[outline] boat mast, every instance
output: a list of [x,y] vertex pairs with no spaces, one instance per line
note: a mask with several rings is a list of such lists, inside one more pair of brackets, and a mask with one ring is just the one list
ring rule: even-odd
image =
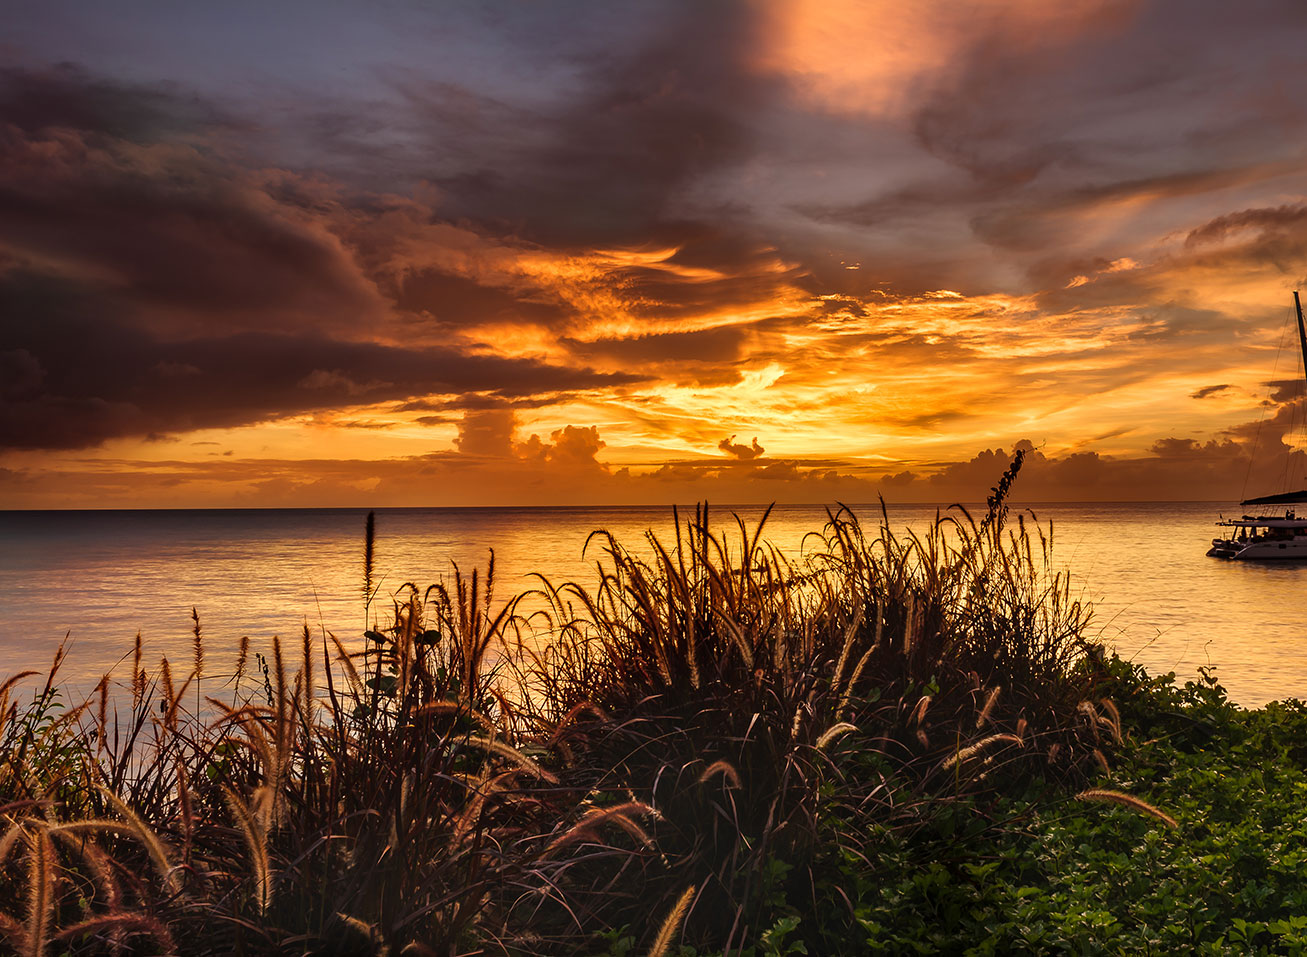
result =
[[1295,289],[1294,294],[1295,304],[1300,341],[1304,365],[1304,376],[1307,377],[1307,326],[1304,322],[1303,312],[1299,298],[1299,293]]
[[1304,323],[1303,313],[1298,291],[1295,289],[1294,294],[1295,306],[1303,360],[1304,380],[1307,381],[1307,324]]
[[[1307,503],[1307,488],[1296,492],[1289,492],[1264,496],[1242,500],[1241,505],[1300,504]],[[1307,323],[1304,319],[1299,293],[1296,289],[1293,294],[1304,367],[1304,377],[1307,381]]]

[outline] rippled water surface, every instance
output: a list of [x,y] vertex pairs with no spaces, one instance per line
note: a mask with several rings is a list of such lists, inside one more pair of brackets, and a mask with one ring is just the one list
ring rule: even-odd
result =
[[[186,511],[0,512],[0,672],[44,667],[65,633],[72,638],[67,674],[82,681],[100,675],[131,652],[133,636],[140,630],[150,657],[189,658],[192,606],[201,617],[211,671],[217,671],[244,634],[256,640],[299,634],[304,623],[355,636],[365,624],[361,596],[362,543],[366,510],[196,510]],[[1204,557],[1221,505],[1040,505],[1035,515],[1054,526],[1054,561],[1073,570],[1073,591],[1095,604],[1095,631],[1151,670],[1193,675],[1199,666],[1212,666],[1235,700],[1250,707],[1278,698],[1307,697],[1307,564],[1227,563]],[[489,548],[496,550],[497,596],[504,598],[532,586],[532,571],[591,584],[595,571],[581,553],[589,532],[603,527],[634,547],[650,527],[666,537],[672,534],[671,508],[391,509],[377,511],[376,569],[384,596],[409,580],[421,585],[451,578],[452,565],[484,568]],[[777,507],[769,520],[766,537],[788,552],[799,554],[806,533],[822,527],[826,511],[819,507]],[[893,526],[925,529],[936,510],[910,507],[889,510]],[[856,510],[873,524],[879,521],[878,507]],[[763,509],[737,509],[748,522],[756,521]]]

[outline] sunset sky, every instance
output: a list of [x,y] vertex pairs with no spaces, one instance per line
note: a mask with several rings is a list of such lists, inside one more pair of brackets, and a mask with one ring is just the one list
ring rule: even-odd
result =
[[244,2],[6,2],[0,41],[0,508],[722,502],[982,500],[1019,442],[1034,450],[1020,489],[1029,500],[1233,500],[1307,478],[1307,458],[1289,426],[1305,402],[1291,322],[1293,289],[1307,285],[1307,8],[1300,0],[985,0],[922,2]]

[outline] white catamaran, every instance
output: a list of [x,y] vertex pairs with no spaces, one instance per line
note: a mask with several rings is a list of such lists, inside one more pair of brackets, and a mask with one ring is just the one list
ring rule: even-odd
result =
[[[1307,560],[1307,517],[1297,517],[1294,505],[1307,505],[1307,489],[1252,498],[1240,502],[1244,506],[1286,506],[1282,514],[1267,514],[1264,509],[1258,514],[1245,514],[1241,518],[1221,520],[1217,525],[1230,530],[1225,537],[1214,538],[1208,556],[1238,560],[1281,560],[1290,559]],[[1300,344],[1304,365],[1304,378],[1307,382],[1307,332],[1298,292],[1294,291],[1294,296]]]

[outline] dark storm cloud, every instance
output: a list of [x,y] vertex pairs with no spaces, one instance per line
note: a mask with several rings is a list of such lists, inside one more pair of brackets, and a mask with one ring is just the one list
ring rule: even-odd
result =
[[561,340],[576,355],[588,360],[603,358],[628,363],[704,363],[713,364],[730,363],[741,358],[747,338],[747,328],[736,325],[705,330],[667,333],[620,339],[604,339],[584,342],[567,338]]
[[920,215],[925,211],[947,207],[967,206],[987,197],[984,189],[968,182],[961,183],[945,179],[935,179],[892,189],[853,203],[826,204],[820,203],[798,205],[796,210],[819,222],[867,227],[878,227]]
[[437,347],[405,349],[375,343],[338,341],[311,333],[245,332],[168,340],[128,323],[94,291],[49,278],[10,273],[0,284],[0,316],[7,317],[0,346],[3,368],[13,373],[0,401],[0,446],[15,448],[73,448],[93,445],[110,438],[210,427],[237,426],[299,412],[433,394],[475,392],[509,401],[543,392],[617,386],[637,381],[636,376],[567,369],[531,360],[466,355]]
[[[1307,240],[1289,215],[1258,216],[1241,214],[1220,218],[1193,230],[1181,248],[1158,256],[1166,236],[1139,236],[1140,247],[1127,240],[1116,243],[1111,256],[1085,255],[1086,250],[1071,240],[1084,223],[1115,215],[1121,207],[1148,211],[1160,219],[1173,218],[1187,227],[1194,221],[1185,204],[1201,209],[1224,192],[1261,188],[1272,176],[1267,170],[1255,168],[1159,178],[1148,182],[1114,183],[1101,188],[1049,191],[978,212],[970,222],[976,236],[992,246],[1027,259],[1026,278],[1040,289],[1040,305],[1051,310],[1118,303],[1136,304],[1151,299],[1155,285],[1169,273],[1196,267],[1208,270],[1243,269],[1268,264],[1287,272],[1300,268],[1307,257]],[[1138,251],[1155,258],[1143,270],[1127,269],[1115,272],[1114,256]],[[1217,237],[1238,241],[1220,244]]]
[[718,448],[738,460],[745,461],[756,459],[764,454],[765,448],[759,444],[756,435],[752,440],[750,445],[735,442],[735,436],[733,435],[728,438],[723,439],[718,443]]
[[1202,399],[1225,392],[1233,388],[1230,384],[1220,384],[1203,387],[1190,394],[1192,399]]
[[[1039,190],[999,207],[983,209],[970,222],[977,237],[992,245],[1026,252],[1055,246],[1064,241],[1069,223],[1100,208],[1114,204],[1150,203],[1199,197],[1261,182],[1282,174],[1301,170],[1300,164],[1261,164],[1174,173],[1056,190]],[[1294,206],[1271,210],[1250,210],[1218,218],[1188,233],[1186,248],[1191,249],[1216,241],[1237,231],[1261,228],[1263,233],[1279,233],[1300,223],[1306,214]]]
[[396,412],[460,412],[510,408],[534,408],[544,404],[551,404],[571,398],[574,394],[558,393],[509,398],[497,394],[475,393],[466,393],[462,395],[438,399],[426,398],[408,401],[395,405],[391,411]]
[[[561,330],[578,325],[577,309],[548,286],[516,277],[481,275],[475,279],[409,258],[419,235],[404,249],[386,222],[396,200],[346,191],[337,183],[293,172],[248,169],[226,142],[165,135],[200,127],[195,118],[218,111],[173,89],[109,82],[72,67],[4,74],[8,99],[22,123],[0,132],[0,252],[7,242],[22,258],[53,259],[74,274],[113,275],[119,298],[135,303],[135,315],[177,333],[183,326],[338,330],[357,339],[361,326],[383,332],[387,312],[428,338],[488,324],[528,324]],[[488,192],[466,182],[439,199],[440,220],[421,203],[408,204],[409,225],[415,232],[459,216],[493,243],[496,230],[580,246],[629,240],[644,248],[675,250],[662,264],[615,266],[603,277],[606,287],[622,289],[633,316],[674,321],[766,301],[802,272],[778,268],[775,252],[726,223],[687,220],[687,194],[699,177],[748,155],[749,135],[738,116],[775,86],[745,68],[752,15],[742,7],[722,6],[706,17],[685,10],[662,23],[630,53],[577,53],[580,92],[530,116],[509,107],[491,109],[444,86],[429,93],[444,106],[405,120],[431,124],[448,142],[469,144],[455,157],[466,174],[495,185]],[[268,146],[273,132],[249,122],[243,142]],[[512,151],[480,150],[486,136],[514,143]],[[381,134],[368,153],[383,166],[390,162]],[[395,118],[384,111],[382,120],[359,113],[360,132]],[[413,93],[408,104],[420,112],[428,107]],[[420,165],[420,158],[398,151],[404,162]],[[341,112],[336,119],[346,126],[354,112]],[[693,40],[681,36],[692,19]]]
[[633,35],[577,56],[578,94],[555,108],[542,108],[536,115],[510,117],[517,147],[505,153],[479,156],[480,164],[442,178],[453,214],[517,225],[527,237],[551,244],[574,245],[679,242],[696,229],[684,220],[689,190],[698,179],[748,158],[753,140],[748,116],[781,93],[781,83],[749,69],[746,62],[757,44],[757,13],[742,3],[666,7],[660,21],[643,24],[646,35]]
[[543,290],[528,291],[526,295],[503,289],[482,285],[470,279],[434,270],[415,270],[406,273],[397,285],[395,300],[400,309],[429,314],[441,325],[456,328],[486,323],[517,322],[536,323],[555,328],[571,318],[572,312]]
[[[631,268],[619,270],[614,278],[630,295],[632,302],[630,309],[632,315],[668,319],[690,319],[719,312],[733,306],[767,301],[770,293],[780,293],[787,277],[779,275],[760,276],[753,272],[747,260],[734,264],[735,275],[726,275],[709,281],[685,279],[659,268]],[[755,254],[754,260],[761,258]]]
[[504,320],[560,325],[567,313],[544,289],[504,290],[432,269],[405,270],[393,281],[373,281],[368,268],[386,268],[390,250],[364,231],[356,247],[340,237],[356,222],[383,218],[390,205],[364,195],[345,201],[335,187],[287,172],[253,172],[206,145],[188,144],[173,134],[216,112],[165,90],[99,81],[72,67],[42,72],[0,74],[0,100],[9,126],[0,125],[0,446],[73,449],[121,436],[143,436],[193,428],[242,425],[299,412],[437,394],[457,409],[483,404],[539,405],[576,391],[636,382],[640,376],[556,367],[539,361],[465,355],[428,337],[407,347],[364,341],[406,314],[433,317],[444,331]]
[[1186,248],[1224,240],[1233,233],[1251,229],[1261,232],[1287,229],[1301,229],[1307,219],[1307,204],[1293,204],[1270,208],[1248,209],[1216,218],[1191,231],[1185,239]]
[[[1282,0],[1264,0],[1236,7],[1215,0],[1133,0],[1070,13],[1036,35],[1002,18],[974,17],[968,41],[928,84],[910,111],[909,126],[916,147],[932,157],[919,174],[893,177],[871,195],[852,196],[847,203],[814,202],[799,207],[818,223],[857,226],[866,237],[902,236],[906,256],[892,246],[869,258],[896,291],[922,288],[924,268],[934,269],[935,286],[977,292],[1009,279],[994,271],[995,252],[1005,266],[1029,267],[1028,284],[1063,285],[1081,272],[1055,268],[1077,255],[1098,254],[1104,232],[1084,221],[1102,209],[1122,223],[1166,204],[1172,218],[1149,217],[1152,230],[1191,229],[1194,215],[1211,214],[1211,197],[1263,188],[1274,179],[1296,176],[1279,194],[1301,191],[1301,143],[1307,124],[1307,79],[1295,68],[1307,8]],[[1297,212],[1290,206],[1218,220],[1191,240],[1197,244],[1234,228],[1271,228],[1276,242],[1254,252],[1260,261],[1289,264],[1301,253],[1291,238]],[[1112,287],[1082,288],[1071,299],[1130,302],[1148,294],[1128,279],[1117,276]],[[1118,258],[1129,238],[1109,233]],[[996,251],[977,256],[976,238]],[[1186,215],[1186,203],[1203,212]]]
[[1239,320],[1215,310],[1190,307],[1174,303],[1165,303],[1156,306],[1140,308],[1135,316],[1140,323],[1139,327],[1122,335],[1122,341],[1140,343],[1147,342],[1154,343],[1191,338],[1231,340],[1239,329]]
[[918,110],[912,127],[917,141],[927,152],[962,170],[992,192],[1002,192],[1026,185],[1051,164],[1069,158],[1074,151],[1045,126],[1042,110],[1031,110],[1032,91],[1026,87],[1032,73],[1045,71],[1046,64],[1026,62],[1011,50],[995,49],[1000,40],[978,43],[959,84],[929,98]]
[[186,133],[210,132],[216,127],[240,125],[213,105],[195,97],[187,97],[169,85],[128,84],[95,77],[76,64],[64,63],[40,69],[9,67],[0,69],[0,124],[10,124],[29,134],[52,129],[72,129],[143,142]]
[[1247,209],[1211,220],[1189,234],[1184,248],[1191,256],[1190,262],[1195,266],[1207,269],[1219,268],[1236,269],[1269,264],[1283,273],[1300,275],[1307,266],[1307,205]]
[[119,140],[108,146],[94,144],[74,130],[53,131],[44,137],[28,137],[12,129],[0,131],[0,243],[28,256],[53,259],[73,271],[112,276],[112,285],[142,308],[167,310],[172,323],[203,316],[202,324],[265,326],[271,314],[280,322],[321,325],[326,321],[362,317],[377,310],[379,300],[336,241],[309,218],[271,200],[244,172],[188,148],[173,146],[142,147]]
[[1288,403],[1303,396],[1307,391],[1307,386],[1302,379],[1295,378],[1288,380],[1277,380],[1265,384],[1272,390],[1268,402],[1279,405]]

